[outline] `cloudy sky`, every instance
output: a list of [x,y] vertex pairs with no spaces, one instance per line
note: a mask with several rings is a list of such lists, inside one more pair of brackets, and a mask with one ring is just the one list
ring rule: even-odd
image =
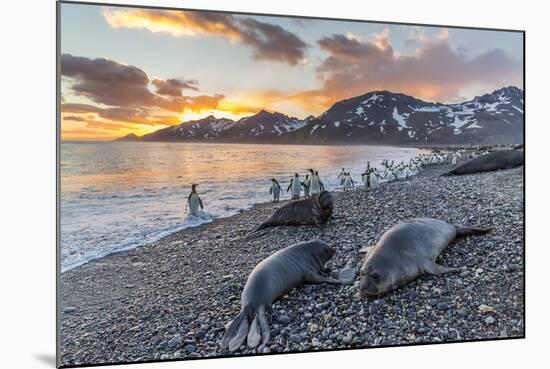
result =
[[132,133],[140,135],[168,126],[210,115],[238,119],[264,109],[302,118],[321,113],[337,101],[376,90],[386,90],[405,93],[429,101],[460,102],[507,85],[523,86],[523,37],[521,33],[455,29],[277,17],[236,15],[207,12],[155,10],[75,4],[61,4],[61,56],[62,136],[63,140],[106,140]]

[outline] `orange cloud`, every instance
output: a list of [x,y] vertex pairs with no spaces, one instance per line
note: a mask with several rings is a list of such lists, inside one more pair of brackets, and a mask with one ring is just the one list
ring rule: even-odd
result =
[[104,8],[102,13],[107,22],[114,28],[143,28],[153,32],[161,32],[168,33],[174,36],[216,35],[221,36],[237,41],[241,39],[241,32],[233,23],[233,16],[215,13],[142,9],[122,9]]
[[126,9],[104,8],[103,15],[109,25],[115,28],[139,28],[148,30],[152,32],[163,32],[177,37],[186,36],[214,36],[224,38],[230,41],[249,46],[252,50],[254,59],[259,60],[267,60],[295,65],[305,58],[305,52],[307,48],[307,44],[294,34],[277,25],[261,22],[255,19],[225,14],[210,12],[158,10],[148,9]]

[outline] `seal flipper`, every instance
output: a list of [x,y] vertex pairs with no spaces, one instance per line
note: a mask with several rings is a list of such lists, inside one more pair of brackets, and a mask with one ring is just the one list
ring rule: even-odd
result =
[[340,280],[329,277],[326,277],[316,273],[312,272],[307,276],[307,282],[316,284],[317,283],[322,283],[339,284],[343,284]]
[[267,228],[271,227],[269,220],[267,221],[262,223],[255,228],[251,231],[250,232],[250,233],[254,233]]
[[432,261],[428,261],[424,266],[424,271],[429,274],[435,275],[439,275],[449,273],[459,272],[461,270],[457,268],[453,268],[445,267],[436,263]]
[[252,314],[249,308],[243,308],[239,313],[235,319],[231,322],[224,335],[221,341],[220,345],[222,349],[227,349],[231,352],[235,351],[240,347],[247,337],[249,330],[250,323],[249,318]]
[[461,237],[463,237],[471,235],[475,235],[484,234],[490,232],[491,230],[490,228],[486,228],[472,227],[464,225],[455,225],[456,231],[456,238]]
[[256,314],[256,316],[253,320],[248,332],[247,341],[248,347],[253,348],[257,346],[259,344],[261,337],[260,327],[258,321],[258,317]]
[[267,319],[265,315],[265,307],[261,305],[258,309],[257,317],[260,327],[262,339],[262,344],[266,344],[269,340],[270,336],[270,328]]
[[270,328],[267,319],[265,315],[265,308],[262,304],[262,306],[258,307],[256,315],[253,320],[248,333],[247,339],[247,343],[250,348],[258,347],[260,340],[263,344],[267,343],[270,337]]

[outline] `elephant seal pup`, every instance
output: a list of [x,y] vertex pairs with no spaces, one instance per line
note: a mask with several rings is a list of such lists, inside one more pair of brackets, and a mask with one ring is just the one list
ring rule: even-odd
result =
[[395,289],[415,279],[424,273],[436,275],[460,271],[455,268],[449,268],[439,265],[435,261],[448,244],[456,238],[470,235],[487,233],[489,229],[476,228],[449,224],[441,220],[429,218],[419,218],[398,223],[385,233],[377,243],[368,253],[360,270],[360,295],[366,294],[370,296],[380,295]]
[[220,348],[233,352],[237,350],[246,339],[249,347],[256,347],[261,341],[264,345],[270,338],[270,328],[265,315],[265,307],[270,307],[273,302],[302,283],[330,283],[341,284],[339,280],[320,275],[325,264],[336,252],[326,243],[320,239],[292,245],[278,251],[260,262],[251,272],[246,283],[241,296],[241,309],[238,315],[229,325],[221,341]]
[[497,170],[502,169],[509,169],[524,165],[524,150],[501,150],[476,157],[454,168],[448,172],[441,175],[443,176],[460,175],[477,173]]
[[317,225],[326,223],[333,213],[333,201],[332,197],[328,191],[324,191],[304,199],[293,201],[284,205],[275,211],[265,222],[261,224],[251,232],[255,232],[267,228],[285,225],[289,226],[310,225]]

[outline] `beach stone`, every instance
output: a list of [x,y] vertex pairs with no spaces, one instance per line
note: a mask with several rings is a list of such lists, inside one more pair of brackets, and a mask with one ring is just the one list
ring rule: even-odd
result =
[[478,308],[480,312],[485,314],[486,313],[492,313],[496,312],[494,308],[490,306],[483,304],[481,304]]
[[489,325],[494,324],[496,320],[495,319],[493,316],[487,316],[489,317],[485,318],[485,323]]
[[286,324],[290,322],[291,320],[289,316],[285,314],[282,314],[278,316],[277,320],[283,324]]
[[225,275],[221,277],[221,282],[225,282],[231,280],[233,277],[233,275],[231,274],[227,275]]
[[349,331],[344,337],[343,335],[342,341],[344,344],[348,344],[352,342],[353,336],[353,332]]
[[446,302],[438,302],[436,305],[437,309],[444,311],[448,309],[449,308],[449,304]]
[[369,307],[369,313],[372,315],[377,314],[380,308],[380,305],[378,304],[371,304]]
[[186,345],[184,349],[186,353],[191,353],[195,352],[196,349],[194,345],[190,344],[189,344],[187,345]]
[[324,309],[330,306],[331,303],[329,301],[325,301],[327,302],[317,303],[315,306],[316,309]]
[[177,334],[169,340],[165,347],[165,351],[171,351],[177,347],[181,342],[182,340],[180,335],[178,334]]
[[74,307],[65,307],[63,310],[63,311],[65,314],[69,314],[75,312],[76,310],[76,308]]
[[351,267],[347,267],[343,269],[342,269],[339,274],[339,280],[344,284],[351,284],[354,282],[356,274],[356,269]]

